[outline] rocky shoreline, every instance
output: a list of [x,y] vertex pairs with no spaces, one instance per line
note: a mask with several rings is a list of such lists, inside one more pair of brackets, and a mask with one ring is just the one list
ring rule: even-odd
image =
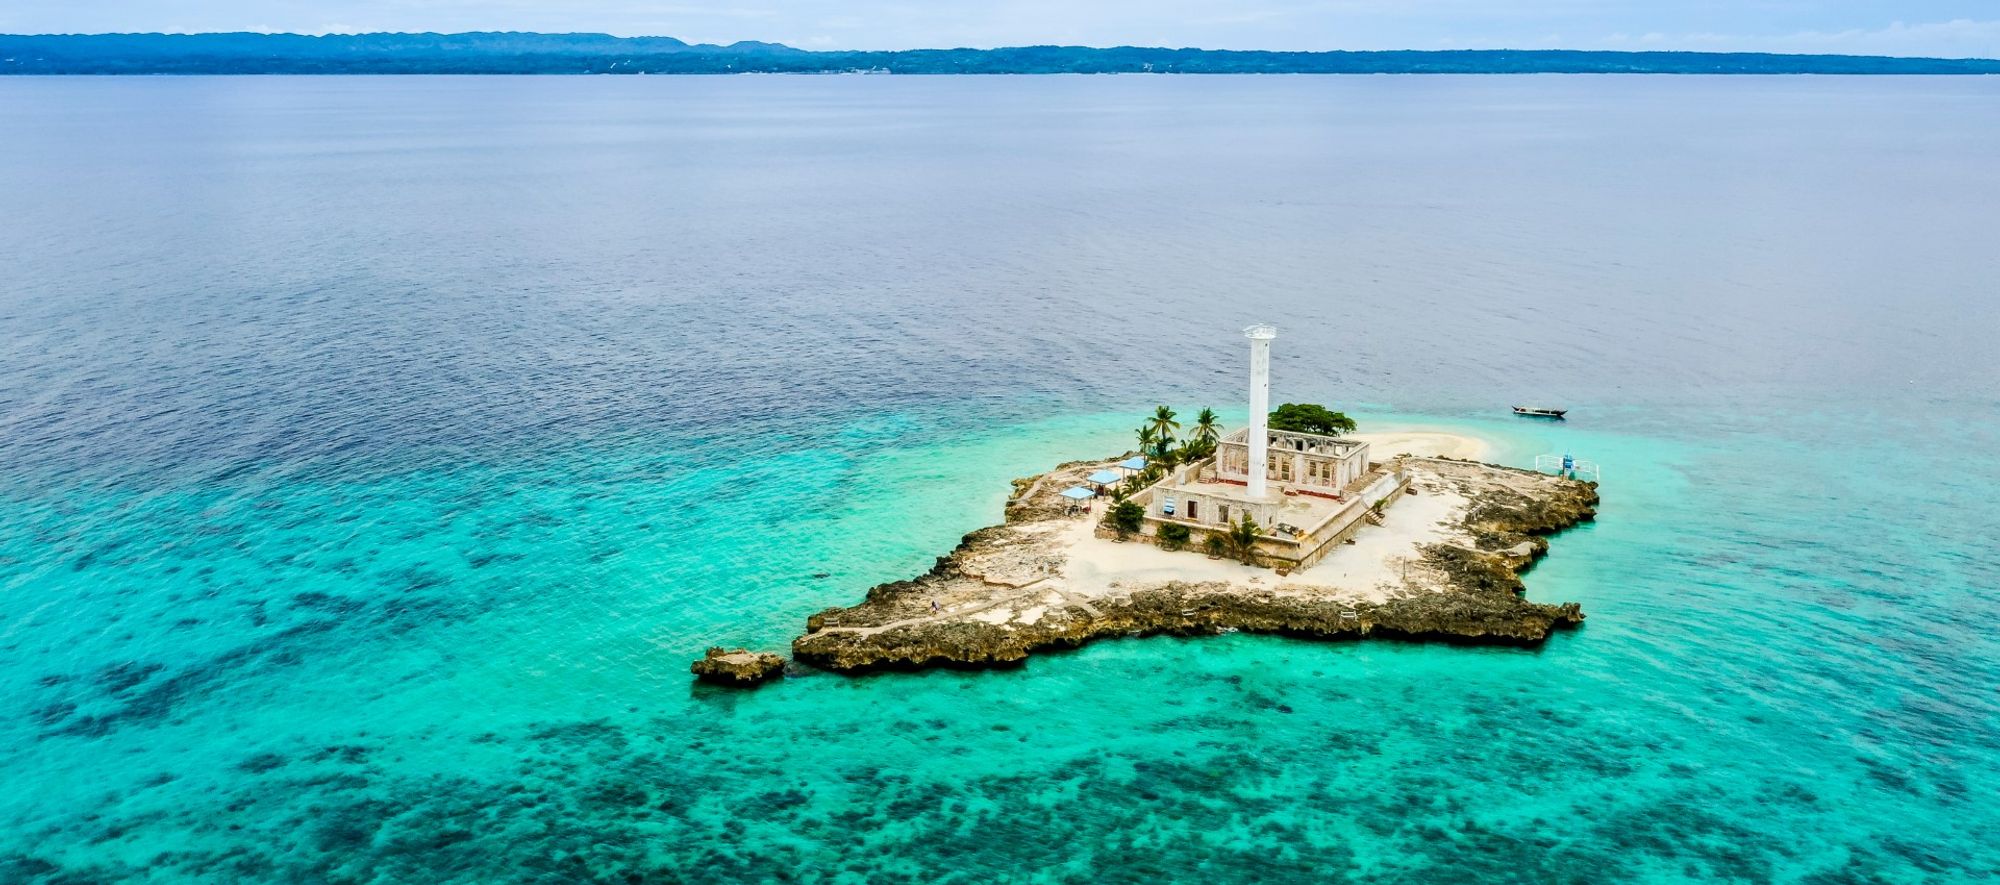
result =
[[[1105,636],[1192,635],[1244,631],[1322,640],[1385,639],[1528,647],[1583,621],[1577,603],[1546,604],[1527,601],[1520,574],[1549,550],[1547,536],[1595,517],[1598,496],[1595,484],[1505,467],[1444,459],[1410,459],[1405,464],[1420,473],[1422,493],[1456,496],[1452,542],[1418,545],[1404,570],[1403,585],[1382,599],[1366,599],[1338,588],[1303,585],[1267,586],[1255,575],[1239,581],[1110,582],[1105,589],[1064,581],[1066,519],[1058,505],[1041,499],[1062,484],[1035,478],[1017,481],[1005,524],[973,531],[923,576],[874,586],[858,606],[828,609],[808,618],[807,632],[792,643],[794,659],[839,673],[932,667],[994,667],[1020,664],[1036,651],[1072,648]],[[1058,470],[1087,467],[1094,462],[1074,462]],[[1199,553],[1171,553],[1199,562]]]

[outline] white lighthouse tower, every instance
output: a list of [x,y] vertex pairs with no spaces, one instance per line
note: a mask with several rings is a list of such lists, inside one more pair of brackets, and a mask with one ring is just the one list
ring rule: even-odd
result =
[[1273,325],[1259,323],[1245,328],[1243,333],[1251,342],[1249,406],[1249,422],[1246,442],[1248,449],[1247,482],[1249,499],[1261,500],[1266,497],[1267,450],[1268,436],[1270,343],[1277,335],[1277,329]]

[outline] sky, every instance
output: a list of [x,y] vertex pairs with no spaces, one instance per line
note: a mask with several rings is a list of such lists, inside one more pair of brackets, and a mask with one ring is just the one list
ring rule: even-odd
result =
[[1799,52],[2000,58],[2000,0],[986,0],[739,0],[240,0],[0,0],[0,33],[279,31],[310,33],[497,30],[572,31],[676,37],[693,42],[773,41],[813,49],[878,49],[1045,44],[1192,46],[1208,48],[1308,50],[1345,49],[1549,48]]

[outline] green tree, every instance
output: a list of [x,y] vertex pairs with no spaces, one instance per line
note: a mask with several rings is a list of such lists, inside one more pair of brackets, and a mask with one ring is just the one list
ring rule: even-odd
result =
[[1228,555],[1230,548],[1230,543],[1224,533],[1218,532],[1212,532],[1207,535],[1204,544],[1207,554],[1214,558]]
[[1170,442],[1174,440],[1176,432],[1180,430],[1181,426],[1176,420],[1176,413],[1169,407],[1161,404],[1149,420],[1149,425],[1153,430],[1158,441],[1163,442]]
[[1135,502],[1121,497],[1107,513],[1107,519],[1120,539],[1141,529],[1145,514],[1144,508]]
[[1260,528],[1248,513],[1245,513],[1239,522],[1231,526],[1227,536],[1228,547],[1245,565],[1254,565],[1255,545],[1260,533]]
[[1297,404],[1285,403],[1269,414],[1268,426],[1272,429],[1335,436],[1354,431],[1358,425],[1344,413],[1331,411],[1323,406],[1315,404]]
[[1191,532],[1187,526],[1179,523],[1169,522],[1162,524],[1159,529],[1160,546],[1168,550],[1177,550],[1186,545],[1190,538]]
[[1179,447],[1176,460],[1181,463],[1191,463],[1213,455],[1216,450],[1221,434],[1221,426],[1217,417],[1211,408],[1204,408],[1198,415],[1189,438]]
[[1218,417],[1211,408],[1204,407],[1196,417],[1193,431],[1193,441],[1210,446],[1212,451],[1213,445],[1218,442],[1221,435],[1221,426]]
[[1159,438],[1156,430],[1150,425],[1143,425],[1136,431],[1138,442],[1138,451],[1144,455],[1150,455],[1155,448]]

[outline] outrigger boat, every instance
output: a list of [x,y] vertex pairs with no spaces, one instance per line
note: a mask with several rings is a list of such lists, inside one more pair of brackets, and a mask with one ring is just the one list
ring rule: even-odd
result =
[[1512,411],[1517,415],[1563,419],[1567,410],[1536,407],[1515,406]]

